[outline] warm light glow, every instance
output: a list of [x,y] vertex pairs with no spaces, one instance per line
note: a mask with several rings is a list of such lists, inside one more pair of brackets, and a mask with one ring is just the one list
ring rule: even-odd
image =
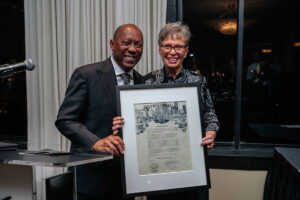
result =
[[[218,19],[206,21],[204,23],[209,26],[213,28],[221,33],[225,35],[235,35],[237,32],[237,22],[236,18],[225,18],[221,19]],[[244,28],[249,25],[253,24],[255,21],[256,20],[246,19],[244,21]]]
[[219,31],[224,34],[227,35],[235,35],[237,31],[237,24],[236,20],[232,19],[227,19],[229,20],[225,20],[219,24]]
[[272,51],[272,49],[262,49],[262,53],[271,53]]
[[236,19],[232,18],[226,18],[228,19],[224,19],[210,20],[207,24],[216,30],[225,35],[235,35],[237,31],[237,23]]
[[295,42],[294,45],[296,47],[300,47],[300,42]]

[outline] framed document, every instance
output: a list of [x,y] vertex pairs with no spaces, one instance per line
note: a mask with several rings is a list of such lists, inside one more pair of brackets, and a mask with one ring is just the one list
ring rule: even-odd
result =
[[206,160],[207,150],[200,145],[203,137],[201,122],[201,111],[199,89],[198,84],[186,84],[137,85],[133,86],[117,86],[118,114],[124,118],[124,126],[120,132],[125,144],[125,151],[122,160],[122,168],[124,196],[148,195],[149,194],[170,192],[176,190],[186,190],[197,187],[210,187],[210,180]]

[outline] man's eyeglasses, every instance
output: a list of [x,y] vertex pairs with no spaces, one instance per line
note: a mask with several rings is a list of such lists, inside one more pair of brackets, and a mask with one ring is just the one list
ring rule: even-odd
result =
[[173,47],[169,45],[161,45],[161,48],[164,50],[162,51],[169,52],[173,49],[178,53],[183,52],[183,50],[187,47],[185,46],[177,45]]

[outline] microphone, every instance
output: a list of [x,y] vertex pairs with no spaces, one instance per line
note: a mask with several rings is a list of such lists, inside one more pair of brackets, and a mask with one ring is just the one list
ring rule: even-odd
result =
[[28,70],[29,71],[31,71],[37,66],[32,63],[31,59],[27,59],[23,62],[22,62],[14,64],[5,64],[0,66],[0,77],[5,77],[10,75],[11,74],[12,74]]
[[16,71],[23,71],[27,70],[32,71],[36,66],[32,63],[31,59],[27,59],[23,62],[22,62],[14,64],[9,65],[7,64],[0,66],[0,72],[9,71],[11,70]]

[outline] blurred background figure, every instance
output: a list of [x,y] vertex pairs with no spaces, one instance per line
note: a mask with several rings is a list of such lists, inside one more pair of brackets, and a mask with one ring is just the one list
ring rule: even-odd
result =
[[246,78],[248,91],[249,107],[249,111],[256,121],[257,122],[272,122],[276,121],[276,108],[280,103],[281,79],[281,66],[271,63],[269,58],[265,55],[255,51],[254,56],[254,62],[247,67],[247,71]]

